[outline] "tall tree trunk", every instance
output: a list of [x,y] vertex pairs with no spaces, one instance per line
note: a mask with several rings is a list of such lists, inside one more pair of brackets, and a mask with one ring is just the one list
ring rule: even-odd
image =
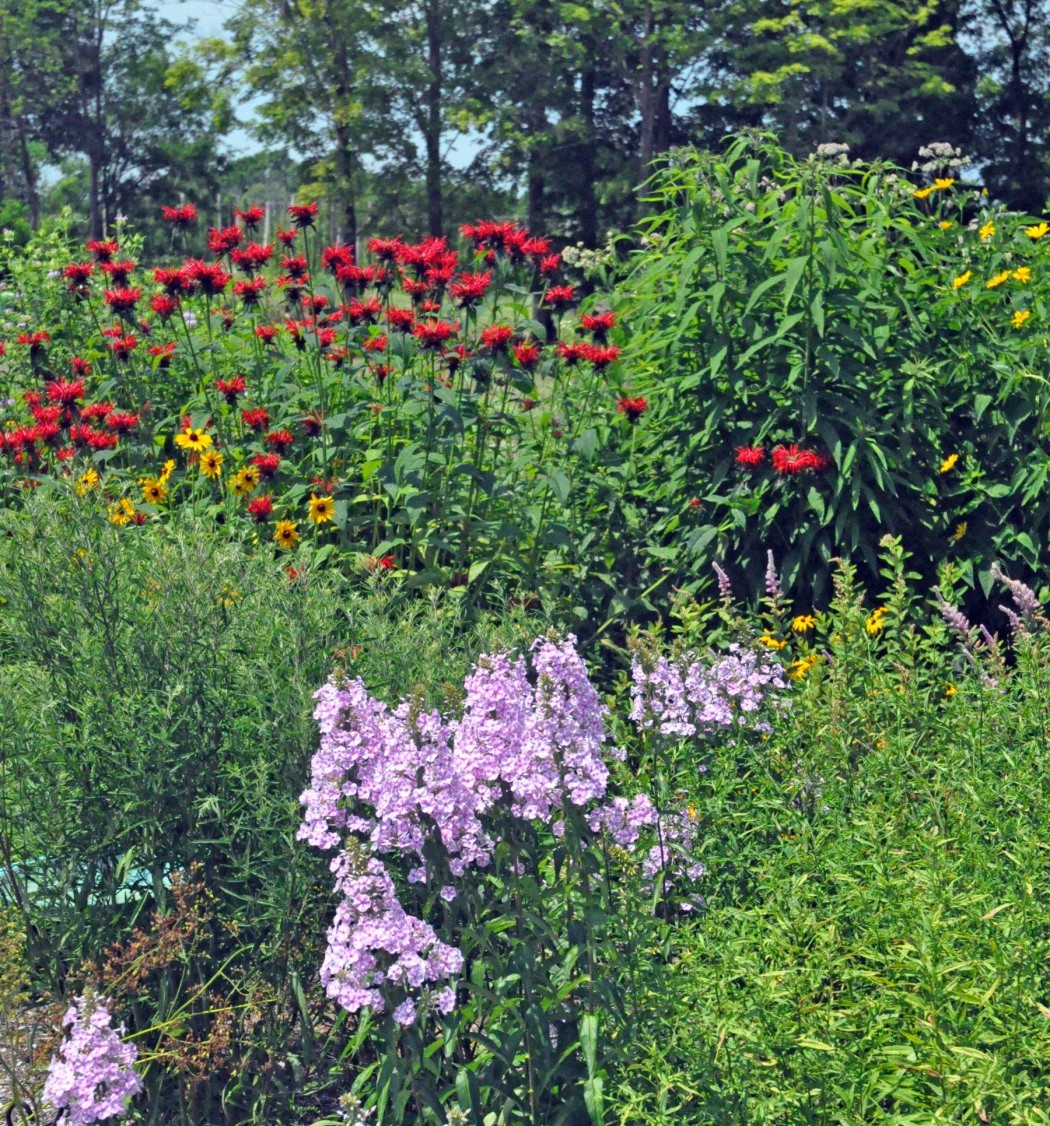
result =
[[426,187],[429,233],[434,237],[442,235],[444,226],[441,155],[443,73],[442,66],[442,43],[441,0],[425,0],[429,78],[426,95]]
[[94,239],[101,239],[105,237],[105,221],[101,198],[102,164],[102,152],[96,138],[92,137],[86,146],[89,163],[89,224],[90,236]]
[[596,177],[596,132],[594,116],[596,80],[594,67],[587,63],[581,77],[580,106],[581,130],[581,142],[579,156],[582,184],[577,213],[581,238],[588,247],[593,247],[597,244],[598,226],[597,198],[595,185]]
[[19,115],[16,125],[21,158],[23,176],[25,181],[26,200],[28,208],[30,225],[34,229],[38,228],[40,219],[39,197],[37,187],[36,171],[33,165],[24,118]]
[[357,222],[354,177],[354,152],[352,146],[349,127],[337,124],[335,131],[336,135],[336,168],[338,180],[339,208],[337,227],[337,241],[356,247],[357,233]]

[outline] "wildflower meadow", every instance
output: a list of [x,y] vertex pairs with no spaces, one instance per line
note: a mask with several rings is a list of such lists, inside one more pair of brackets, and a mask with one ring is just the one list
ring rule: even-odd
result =
[[717,151],[670,150],[644,186],[644,214],[596,248],[497,215],[431,234],[337,236],[338,215],[304,189],[281,213],[243,197],[209,208],[172,197],[147,235],[125,220],[87,239],[70,212],[0,246],[0,1109],[10,1124],[563,1126],[629,1124],[1050,1122],[1050,1010],[1045,693],[1050,690],[1048,368],[1050,226],[996,202],[938,145],[911,171],[827,145],[801,159],[764,134],[741,133]]

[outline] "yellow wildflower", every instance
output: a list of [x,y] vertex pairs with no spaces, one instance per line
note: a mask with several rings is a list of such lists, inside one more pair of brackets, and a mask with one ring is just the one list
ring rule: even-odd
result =
[[119,526],[125,526],[135,517],[136,513],[134,506],[130,500],[125,497],[118,502],[109,506],[108,511],[108,519],[113,523]]
[[928,198],[934,190],[933,186],[915,190],[913,193],[914,198],[921,200]]
[[979,236],[982,241],[989,241],[994,235],[996,229],[994,223],[989,221],[982,226],[979,230]]
[[297,522],[286,520],[277,521],[273,538],[275,543],[281,548],[288,550],[295,547],[299,541],[298,526]]
[[952,282],[952,286],[953,290],[957,290],[969,282],[972,277],[972,271],[968,270],[962,274],[954,278]]
[[1018,310],[1014,312],[1011,323],[1014,328],[1022,328],[1031,315],[1030,310]]
[[778,639],[768,634],[763,634],[759,639],[760,643],[772,650],[779,651],[786,647],[788,641]]
[[1050,224],[1044,221],[1030,227],[1025,228],[1024,232],[1028,237],[1034,241],[1039,239],[1046,235],[1050,230]]
[[991,289],[995,288],[1001,285],[1009,279],[1011,275],[1010,271],[1006,270],[999,273],[986,282],[986,288]]
[[221,474],[221,469],[224,459],[224,455],[214,450],[206,450],[200,456],[200,469],[202,474],[207,478],[218,479]]
[[947,178],[935,178],[933,187],[937,190],[946,190],[952,187],[955,182],[954,178],[949,177]]
[[1020,267],[1013,272],[1012,277],[1019,282],[1023,283],[1027,283],[1031,280],[1032,274],[1030,267]]
[[954,226],[954,222],[947,220],[943,220],[938,224],[940,231],[946,231],[950,229]]
[[958,523],[952,534],[952,538],[954,542],[958,542],[966,535],[968,528],[968,522],[964,520]]
[[794,632],[800,633],[804,633],[812,629],[816,623],[816,618],[812,615],[800,615],[793,618],[791,627]]
[[942,462],[939,469],[939,473],[943,475],[951,471],[955,466],[959,459],[958,453],[952,453]]
[[258,485],[258,475],[253,475],[245,468],[233,474],[228,480],[227,487],[235,495],[242,498],[250,495]]
[[182,448],[194,452],[200,452],[209,448],[213,441],[212,437],[200,428],[191,428],[176,434],[175,443]]
[[76,491],[79,496],[84,496],[88,490],[97,487],[100,481],[100,475],[93,467],[89,467],[80,477],[77,482]]
[[318,524],[333,520],[335,509],[335,500],[328,496],[319,496],[315,494],[311,494],[309,501],[308,517],[311,522]]
[[139,480],[144,502],[155,505],[163,503],[167,499],[168,491],[165,485],[158,478],[147,477]]
[[949,698],[955,695],[958,690],[954,684],[950,683],[945,687],[945,696]]
[[165,463],[161,474],[160,474],[158,479],[162,484],[166,484],[176,467],[176,463],[174,459],[168,459]]
[[883,618],[888,612],[887,608],[883,607],[876,607],[867,618],[865,624],[865,628],[869,635],[876,636],[884,627],[884,623]]
[[791,679],[800,680],[818,663],[818,657],[811,655],[792,662],[790,669],[789,675]]

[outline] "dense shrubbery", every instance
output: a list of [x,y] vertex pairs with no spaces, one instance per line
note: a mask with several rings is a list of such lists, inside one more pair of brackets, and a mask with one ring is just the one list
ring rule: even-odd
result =
[[[885,533],[902,535],[927,581],[951,560],[970,586],[990,590],[990,564],[997,560],[1032,575],[1046,566],[1050,515],[1046,487],[1050,456],[1046,441],[1050,265],[1046,225],[992,208],[979,194],[948,178],[912,184],[890,165],[848,165],[836,157],[795,162],[770,143],[743,139],[722,155],[681,152],[651,182],[653,210],[616,307],[631,330],[626,361],[651,406],[640,446],[655,481],[646,489],[652,512],[666,527],[668,548],[661,556],[684,578],[706,575],[705,560],[720,559],[758,592],[769,547],[782,557],[785,582],[802,597],[827,598],[832,557],[847,557],[873,578],[878,540]],[[691,500],[700,507],[701,520],[684,517]]]

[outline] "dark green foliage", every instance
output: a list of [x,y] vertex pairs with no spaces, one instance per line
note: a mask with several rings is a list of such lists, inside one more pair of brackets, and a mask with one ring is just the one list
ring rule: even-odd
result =
[[[929,581],[942,561],[957,560],[969,585],[987,594],[990,564],[997,559],[1027,574],[1044,563],[1049,525],[1042,486],[1050,459],[1045,444],[1046,384],[1036,377],[1046,358],[1044,244],[1025,233],[1031,219],[987,210],[978,194],[945,187],[916,202],[912,184],[891,167],[814,159],[798,163],[763,138],[741,138],[719,156],[684,151],[674,156],[651,184],[655,210],[619,302],[625,325],[630,325],[635,388],[649,397],[651,425],[640,430],[652,508],[670,532],[686,521],[691,496],[704,505],[688,532],[677,531],[671,560],[686,584],[707,576],[712,558],[745,577],[749,592],[760,590],[769,548],[781,562],[784,581],[803,599],[827,600],[832,558],[848,557],[873,578],[879,538],[899,533]],[[794,444],[827,456],[825,468],[791,474],[774,471],[771,451]],[[753,468],[738,463],[736,450],[762,445],[765,459]],[[983,239],[977,229],[988,221],[996,233]],[[1029,317],[1015,328],[1013,314]]]

